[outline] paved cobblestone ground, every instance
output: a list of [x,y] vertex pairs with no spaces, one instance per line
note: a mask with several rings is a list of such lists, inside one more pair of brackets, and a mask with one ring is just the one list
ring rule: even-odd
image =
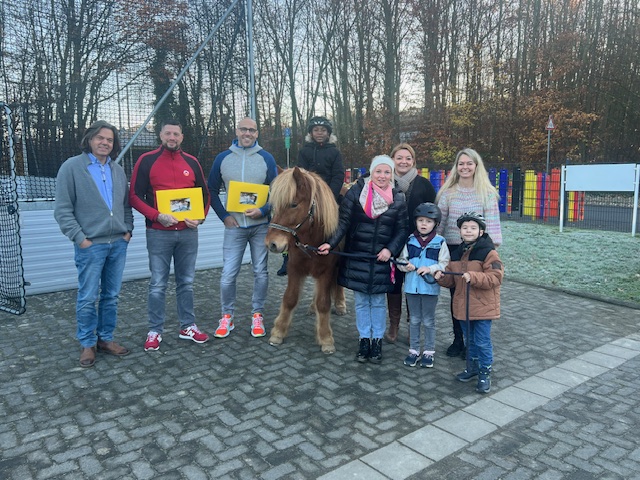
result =
[[[503,319],[494,323],[495,363],[491,395],[476,395],[473,384],[457,383],[452,376],[464,367],[464,362],[443,355],[449,343],[448,292],[444,292],[439,303],[436,364],[434,369],[407,368],[401,364],[406,352],[407,324],[401,327],[401,342],[383,347],[384,360],[381,366],[354,362],[357,339],[353,316],[333,317],[337,354],[326,356],[314,342],[314,318],[305,314],[312,289],[309,283],[286,342],[277,348],[250,336],[251,266],[243,266],[239,286],[235,329],[227,339],[212,339],[203,346],[179,339],[174,297],[169,297],[168,318],[160,351],[145,353],[147,280],[124,284],[117,340],[134,351],[122,359],[99,354],[94,369],[78,367],[79,348],[74,337],[75,291],[28,297],[27,313],[19,317],[0,312],[0,478],[5,479],[195,479],[430,478],[527,479],[640,479],[640,356],[640,311],[506,281],[503,290]],[[199,327],[212,335],[219,316],[219,269],[197,273],[196,306]],[[265,315],[268,325],[275,319],[286,280],[275,276],[281,257],[271,256],[271,296]],[[349,309],[353,311],[352,295],[348,294]]]

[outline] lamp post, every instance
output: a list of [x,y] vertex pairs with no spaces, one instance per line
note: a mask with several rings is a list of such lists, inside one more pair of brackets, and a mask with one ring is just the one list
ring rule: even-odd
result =
[[549,174],[550,152],[550,146],[551,132],[556,128],[553,122],[552,115],[549,115],[548,124],[547,122],[546,129],[548,133],[547,144],[546,172],[545,170],[545,203],[543,215],[544,220],[549,214],[549,191],[550,187]]

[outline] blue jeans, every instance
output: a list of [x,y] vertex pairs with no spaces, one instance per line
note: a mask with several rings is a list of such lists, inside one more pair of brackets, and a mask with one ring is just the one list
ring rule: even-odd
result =
[[467,321],[460,321],[467,348],[467,354],[473,359],[478,359],[480,366],[490,366],[493,362],[493,348],[490,334],[491,330],[492,320],[473,320],[469,322],[470,326],[470,331],[469,338],[467,338]]
[[[113,333],[116,327],[118,298],[121,287],[123,272],[125,265],[128,242],[122,239],[109,244],[93,244],[86,248],[80,248],[76,243],[75,248],[75,262],[78,273],[78,288],[76,309],[77,329],[77,337],[82,347],[87,348],[95,346],[98,340],[108,342],[113,340]],[[98,307],[96,312],[96,301],[98,301]]]
[[386,294],[370,294],[354,291],[354,295],[356,319],[356,324],[360,338],[382,338],[384,334],[386,326],[387,309],[386,302]]
[[435,321],[435,312],[438,299],[438,295],[414,294],[407,294],[406,297],[409,310],[411,312],[409,329],[410,335],[410,349],[420,353],[420,335],[421,325],[424,325],[425,336],[424,347],[424,352],[435,352],[435,338],[436,334]]
[[198,249],[198,230],[189,228],[167,231],[148,228],[146,232],[147,245],[151,275],[149,284],[148,305],[149,330],[162,334],[165,320],[165,304],[166,292],[172,257],[174,264],[174,271],[176,287],[176,299],[178,316],[180,327],[184,329],[195,323],[193,284],[195,273],[195,267]]
[[236,297],[236,280],[239,273],[243,257],[247,244],[249,244],[254,277],[254,282],[252,296],[252,313],[263,313],[268,289],[268,251],[265,243],[265,239],[268,229],[268,223],[245,228],[238,227],[225,228],[223,242],[223,268],[220,281],[221,313],[233,315]]

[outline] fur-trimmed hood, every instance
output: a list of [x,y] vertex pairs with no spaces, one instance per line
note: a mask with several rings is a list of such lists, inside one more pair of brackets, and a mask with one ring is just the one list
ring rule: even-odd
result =
[[[332,144],[336,144],[337,142],[337,137],[333,134],[331,134],[327,142],[322,145]],[[305,142],[308,143],[317,143],[313,140],[312,135],[308,133],[305,137]]]

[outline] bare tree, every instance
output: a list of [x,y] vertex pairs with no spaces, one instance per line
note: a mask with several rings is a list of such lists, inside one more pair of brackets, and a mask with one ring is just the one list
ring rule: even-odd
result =
[[[10,46],[11,61],[5,67],[19,73],[18,87],[14,92],[14,100],[26,105],[23,111],[28,118],[31,128],[25,130],[34,152],[47,151],[47,161],[52,162],[56,167],[47,174],[55,174],[57,167],[56,161],[61,162],[68,153],[77,150],[80,136],[87,125],[96,118],[99,106],[110,98],[110,93],[105,92],[104,85],[116,69],[123,67],[132,60],[134,44],[116,28],[114,17],[120,6],[116,0],[70,0],[63,2],[36,0],[29,0],[14,5],[14,28],[19,29],[22,42]],[[40,169],[35,157],[29,166]]]

